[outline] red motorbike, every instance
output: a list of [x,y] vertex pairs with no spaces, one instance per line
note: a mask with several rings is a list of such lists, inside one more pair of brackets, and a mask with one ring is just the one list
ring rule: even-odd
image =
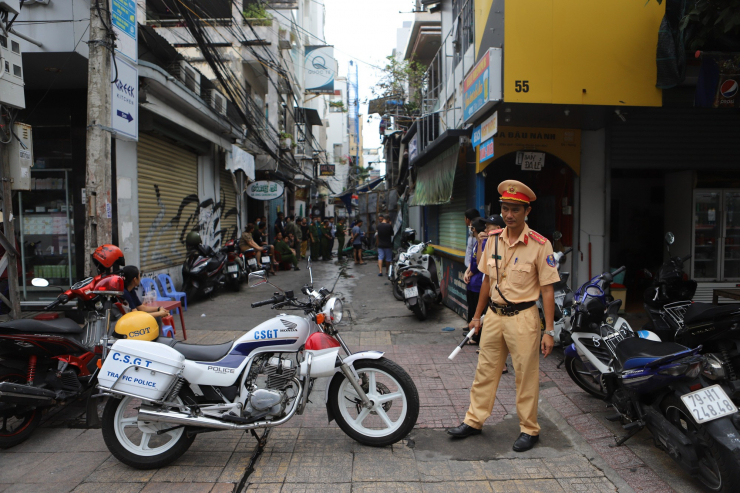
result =
[[[124,281],[120,276],[112,274],[112,267],[124,261],[121,253],[119,261],[112,262],[97,275],[77,282],[44,309],[49,310],[73,300],[77,300],[77,308],[84,314],[85,322],[82,326],[68,318],[45,321],[33,319],[21,319],[0,323],[0,449],[10,448],[26,440],[40,424],[42,413],[50,408],[80,397],[85,391],[94,387],[97,381],[98,363],[106,350],[113,309],[118,297],[123,295]],[[88,422],[94,422],[97,418],[97,412],[93,404],[88,405]]]
[[225,242],[221,249],[222,252],[227,254],[225,268],[226,282],[231,289],[237,292],[240,290],[242,282],[246,279],[247,275],[245,271],[245,259],[243,255],[239,250],[238,243],[232,239]]

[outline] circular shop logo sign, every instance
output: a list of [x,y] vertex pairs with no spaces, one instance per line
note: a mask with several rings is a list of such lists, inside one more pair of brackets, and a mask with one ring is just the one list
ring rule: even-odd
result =
[[255,181],[247,187],[247,195],[253,199],[262,200],[270,200],[278,198],[283,195],[284,188],[282,184],[278,182],[268,181]]

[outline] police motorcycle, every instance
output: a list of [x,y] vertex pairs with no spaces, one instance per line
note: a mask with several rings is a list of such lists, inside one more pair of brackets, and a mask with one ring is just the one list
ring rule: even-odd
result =
[[[567,283],[569,278],[569,272],[561,272],[561,268],[567,259],[567,255],[572,252],[572,247],[562,252],[555,252],[553,256],[561,280],[553,284],[555,304],[554,323],[554,341],[556,345],[561,345],[565,346],[570,344],[571,319],[574,294]],[[545,326],[545,319],[541,295],[537,302],[541,325],[542,330]],[[555,240],[559,239],[559,232],[555,232]]]
[[187,256],[182,268],[183,282],[183,287],[188,299],[192,300],[199,296],[213,294],[217,289],[225,284],[226,280],[225,270],[227,255],[221,252],[217,252],[209,246],[203,244],[199,233],[191,231],[186,237]]
[[[0,323],[0,449],[10,448],[28,439],[39,425],[44,412],[78,398],[94,387],[98,370],[97,363],[104,352],[106,329],[120,313],[113,307],[117,293],[123,290],[123,279],[111,273],[124,265],[123,253],[114,245],[102,245],[92,254],[93,262],[99,272],[97,276],[81,280],[62,293],[44,309],[51,310],[74,300],[85,324],[80,325],[68,317],[51,320],[21,319]],[[93,403],[88,408],[88,424],[94,424],[97,414]],[[49,287],[47,279],[34,278],[31,283],[37,287]]]
[[409,260],[412,253],[417,252],[415,248],[413,252],[410,250],[418,245],[412,245],[415,239],[415,230],[411,228],[407,228],[402,233],[402,237],[401,246],[398,251],[394,260],[388,268],[388,276],[392,289],[394,297],[399,301],[404,301],[403,287],[398,274],[400,269],[409,265]]
[[430,254],[425,252],[429,242],[414,245],[405,253],[403,258],[405,263],[398,268],[397,275],[399,287],[403,289],[404,300],[407,307],[414,313],[418,320],[422,321],[426,320],[430,306],[434,303],[440,303],[442,299],[442,294],[435,261]]
[[[199,433],[221,430],[257,430],[281,425],[304,412],[316,379],[331,378],[323,395],[329,419],[336,420],[340,428],[354,440],[369,446],[385,446],[397,442],[412,430],[419,413],[419,396],[412,379],[402,368],[378,351],[351,352],[338,331],[344,315],[342,300],[323,288],[316,290],[311,283],[302,287],[303,299],[270,283],[261,272],[250,274],[250,285],[269,284],[278,290],[270,299],[251,304],[253,308],[269,305],[280,314],[252,329],[235,341],[216,345],[193,345],[161,337],[123,338],[115,342],[101,368],[98,388],[109,398],[103,415],[102,430],[106,445],[114,456],[127,465],[141,469],[157,468],[170,464],[186,451]],[[286,314],[288,310],[303,312],[304,317]],[[152,333],[157,326],[149,322]]]
[[[655,445],[666,452],[708,491],[730,492],[740,479],[737,457],[740,457],[740,441],[736,437],[740,431],[740,414],[722,386],[715,383],[717,370],[706,356],[701,354],[701,345],[693,349],[676,343],[638,337],[628,328],[621,326],[617,316],[622,300],[615,300],[605,305],[593,283],[590,291],[577,292],[573,324],[574,330],[584,331],[584,326],[593,334],[592,347],[585,347],[578,338],[565,350],[566,360],[581,362],[580,371],[597,384],[603,399],[610,403],[617,413],[605,419],[621,422],[628,434],[616,440],[616,446],[620,446],[645,427],[653,435]],[[584,380],[574,376],[569,365],[569,374],[577,384],[592,394],[598,395],[582,385]],[[602,280],[608,283],[622,268],[615,272],[602,274]],[[599,366],[606,366],[606,372],[600,372]]]

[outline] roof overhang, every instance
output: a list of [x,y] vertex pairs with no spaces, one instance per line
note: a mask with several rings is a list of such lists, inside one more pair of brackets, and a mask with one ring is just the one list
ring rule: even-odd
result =
[[469,129],[451,129],[444,132],[433,142],[425,147],[409,164],[414,167],[419,167],[425,164],[453,145],[459,143],[461,137],[469,137],[472,132],[472,127]]

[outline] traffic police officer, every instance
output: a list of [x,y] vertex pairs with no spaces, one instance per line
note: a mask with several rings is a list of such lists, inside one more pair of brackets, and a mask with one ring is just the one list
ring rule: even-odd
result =
[[[461,438],[480,433],[485,421],[491,414],[499,381],[508,354],[511,353],[516,379],[516,402],[521,432],[512,449],[519,452],[531,449],[538,440],[540,428],[537,421],[539,389],[539,348],[547,358],[554,345],[554,292],[552,284],[560,280],[550,242],[527,226],[525,219],[531,210],[530,203],[537,198],[530,188],[518,181],[506,180],[499,185],[501,214],[506,224],[505,228],[489,232],[496,241],[488,241],[479,268],[485,275],[481,289],[478,307],[470,325],[477,333],[480,329],[480,318],[487,303],[491,308],[487,313],[480,342],[480,353],[475,377],[470,394],[470,407],[461,426],[446,430],[451,436]],[[540,342],[540,323],[536,302],[542,293],[546,331]]]

